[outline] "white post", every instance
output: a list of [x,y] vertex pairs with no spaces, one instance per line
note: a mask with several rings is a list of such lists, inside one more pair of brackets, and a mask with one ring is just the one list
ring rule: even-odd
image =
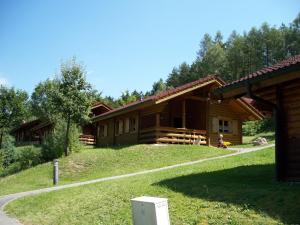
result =
[[150,197],[143,196],[137,198],[131,199],[132,210],[133,222],[134,225],[170,225],[170,222],[168,208],[168,203],[166,198],[162,198]]
[[58,183],[58,159],[54,159],[53,162],[53,185],[57,185]]

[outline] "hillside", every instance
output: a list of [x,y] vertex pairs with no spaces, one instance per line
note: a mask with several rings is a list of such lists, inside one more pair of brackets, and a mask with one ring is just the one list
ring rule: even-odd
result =
[[141,195],[167,197],[169,201],[170,216],[172,225],[193,224],[294,224],[299,223],[300,197],[300,186],[276,182],[274,175],[274,148],[245,154],[220,160],[216,160],[194,165],[151,174],[73,188],[21,199],[11,203],[5,208],[10,214],[20,219],[25,225],[76,224],[80,225],[103,224],[107,225],[114,224],[128,225],[132,223],[131,214],[130,199]]
[[[211,148],[204,146],[188,146],[178,145],[166,146],[144,145],[136,145],[129,147],[101,148],[86,148],[78,153],[74,153],[67,157],[59,159],[59,184],[64,184],[104,177],[129,173],[149,169],[161,167],[184,162],[226,154],[230,153],[230,151]],[[7,177],[0,178],[0,196],[2,195],[52,186],[52,164],[49,162],[29,169]]]

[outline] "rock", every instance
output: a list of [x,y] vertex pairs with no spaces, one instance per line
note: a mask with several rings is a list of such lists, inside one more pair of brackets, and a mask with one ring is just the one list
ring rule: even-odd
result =
[[257,146],[264,145],[268,144],[267,140],[265,139],[267,138],[259,137],[253,141],[252,142],[253,145]]

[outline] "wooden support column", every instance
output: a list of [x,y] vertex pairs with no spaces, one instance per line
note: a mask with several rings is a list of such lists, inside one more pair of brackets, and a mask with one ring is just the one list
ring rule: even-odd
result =
[[205,113],[206,117],[206,141],[208,146],[210,146],[210,129],[211,131],[210,124],[210,100],[206,102],[206,115]]
[[182,127],[185,128],[186,128],[186,100],[183,100],[182,103]]
[[274,111],[275,121],[275,155],[276,173],[276,177],[278,181],[283,181],[285,180],[286,172],[286,162],[285,157],[284,150],[286,147],[284,143],[284,136],[285,138],[284,129],[284,116],[282,102],[282,92],[280,87],[276,87],[276,107]]

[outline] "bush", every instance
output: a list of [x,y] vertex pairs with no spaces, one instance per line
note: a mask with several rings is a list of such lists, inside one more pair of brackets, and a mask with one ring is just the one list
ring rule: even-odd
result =
[[16,160],[16,149],[14,144],[15,142],[14,138],[11,136],[6,134],[6,135],[3,136],[2,144],[1,155],[1,161],[3,168],[6,168]]
[[259,121],[248,121],[243,124],[243,135],[252,136],[253,136],[259,133],[265,132],[274,131],[274,120],[271,118],[266,118],[266,119]]
[[[54,130],[52,134],[46,137],[46,138],[42,144],[42,156],[45,161],[50,161],[56,158],[58,158],[62,156],[64,152],[65,141],[66,129],[66,123],[59,121],[61,122],[57,122]],[[79,140],[79,132],[78,128],[74,125],[73,124],[70,128],[69,142],[70,152],[74,151],[75,152],[79,151],[81,148],[81,144]]]
[[22,170],[21,167],[20,163],[19,162],[15,162],[11,164],[0,173],[0,175],[1,177],[13,174],[18,172]]
[[42,157],[41,149],[33,146],[26,146],[28,147],[20,148],[17,152],[16,157],[16,161],[20,164],[20,168],[21,170],[29,168],[37,165],[43,162]]

